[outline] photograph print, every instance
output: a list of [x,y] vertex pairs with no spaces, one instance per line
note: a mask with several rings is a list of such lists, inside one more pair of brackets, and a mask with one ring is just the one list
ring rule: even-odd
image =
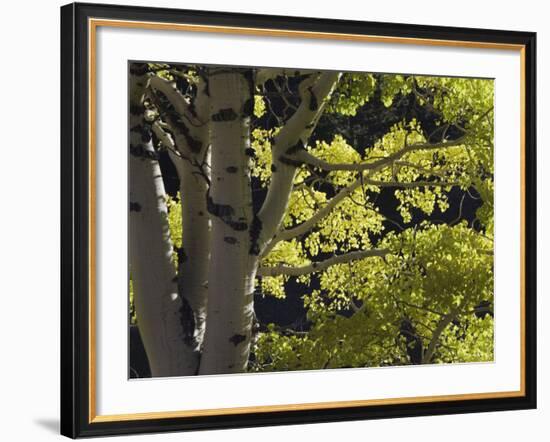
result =
[[442,364],[493,362],[494,356],[493,239],[494,148],[494,80],[395,73],[354,72],[133,61],[128,63],[129,93],[128,297],[129,313],[129,378],[140,378]]

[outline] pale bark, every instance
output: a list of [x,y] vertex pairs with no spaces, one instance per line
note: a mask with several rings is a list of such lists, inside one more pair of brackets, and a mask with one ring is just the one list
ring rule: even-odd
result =
[[[172,106],[168,111],[156,102],[163,123],[154,126],[159,138],[167,147],[178,172],[182,202],[182,245],[177,279],[170,259],[172,248],[169,236],[161,174],[151,144],[139,141],[146,156],[131,158],[131,202],[138,198],[140,210],[130,215],[132,235],[131,265],[136,289],[138,322],[154,376],[233,373],[246,371],[250,351],[253,315],[253,295],[256,276],[288,275],[297,276],[324,270],[333,265],[374,256],[383,257],[388,250],[355,251],[299,267],[279,266],[258,268],[258,264],[277,242],[305,234],[362,184],[395,187],[445,186],[455,184],[424,182],[408,183],[373,181],[368,174],[394,164],[410,152],[443,148],[461,144],[463,139],[441,143],[423,143],[407,146],[387,157],[363,164],[329,163],[310,154],[305,147],[339,78],[339,73],[294,72],[305,77],[299,87],[301,102],[295,112],[274,138],[272,146],[272,175],[265,200],[257,215],[253,214],[250,169],[250,116],[253,103],[254,86],[278,75],[290,75],[283,70],[260,70],[255,80],[250,71],[213,68],[204,76],[195,101],[184,98],[171,83],[158,77],[151,78],[150,87],[155,93],[164,95]],[[361,176],[349,186],[343,189],[309,220],[291,229],[280,231],[287,208],[297,169],[304,163],[327,171],[340,170],[359,171]],[[137,117],[132,116],[132,126],[138,125]]]
[[[200,352],[206,324],[206,308],[208,296],[208,269],[210,254],[210,219],[206,205],[206,197],[210,178],[209,161],[209,108],[208,104],[209,100],[204,81],[199,81],[196,97],[192,103],[187,102],[171,83],[159,77],[153,77],[150,82],[150,87],[164,94],[176,111],[178,116],[170,115],[165,123],[174,138],[165,133],[159,125],[155,127],[157,135],[169,150],[170,157],[176,168],[180,183],[179,188],[181,200],[182,238],[182,246],[179,251],[178,274],[178,284],[179,294],[190,306],[189,327],[193,327],[193,344],[196,350]],[[175,122],[179,115],[181,118],[178,124],[169,124]]]
[[182,249],[180,253],[181,260],[178,267],[178,276],[179,292],[189,303],[194,313],[195,327],[195,339],[199,349],[203,339],[206,321],[206,308],[208,297],[208,269],[210,254],[210,223],[206,205],[207,182],[191,173],[189,166],[180,163],[177,168],[180,179],[180,187],[182,218]]
[[321,208],[307,220],[293,228],[281,230],[275,234],[268,246],[263,251],[262,256],[266,256],[273,249],[275,245],[281,241],[285,241],[303,235],[312,229],[321,221],[325,218],[343,201],[354,191],[361,186],[363,182],[363,178],[359,178],[348,186],[342,189]]
[[212,219],[211,248],[208,289],[207,321],[199,374],[213,374],[242,372],[246,370],[249,354],[253,314],[253,297],[256,262],[250,251],[251,237],[254,231],[249,158],[246,154],[250,140],[250,101],[252,97],[252,78],[241,71],[212,70],[209,80],[211,131],[211,184],[207,198],[207,205]]
[[431,361],[435,351],[439,342],[440,337],[447,327],[456,317],[459,313],[457,311],[453,311],[446,315],[441,319],[433,333],[427,348],[422,358],[422,364],[429,364]]
[[336,255],[323,261],[315,262],[307,265],[296,267],[281,265],[259,267],[257,273],[258,276],[270,276],[285,275],[294,277],[326,270],[328,268],[334,265],[346,263],[356,260],[364,259],[370,257],[383,257],[390,252],[386,249],[374,249],[370,250],[353,251],[340,255]]
[[144,108],[142,102],[142,94],[144,90],[145,75],[132,74],[131,78],[132,94],[130,98],[130,190],[129,195],[130,213],[130,269],[134,290],[134,302],[140,331],[153,377],[195,374],[198,358],[195,349],[190,345],[188,332],[182,318],[187,308],[178,295],[175,270],[172,260],[172,245],[167,216],[166,197],[161,172],[151,140],[150,129],[144,120]]
[[371,162],[363,163],[331,163],[315,156],[311,153],[303,150],[298,152],[294,155],[295,160],[299,161],[314,167],[327,171],[376,171],[392,164],[399,159],[412,152],[432,150],[448,148],[464,144],[467,136],[463,136],[453,141],[444,141],[436,143],[417,143],[410,145],[404,147],[398,151],[383,158]]
[[371,185],[379,187],[403,188],[407,189],[416,188],[420,189],[426,187],[449,187],[461,185],[457,182],[439,181],[414,181],[410,182],[390,181],[384,181],[374,180],[366,178],[364,181],[365,184]]
[[[277,243],[297,237],[308,232],[333,211],[344,199],[352,194],[355,190],[363,185],[374,185],[380,187],[411,188],[432,187],[444,187],[460,185],[456,182],[444,182],[420,181],[414,182],[380,181],[369,178],[370,174],[396,163],[401,158],[411,152],[426,150],[431,150],[456,146],[464,143],[464,136],[454,141],[437,143],[419,143],[407,146],[384,158],[368,163],[330,163],[316,157],[309,152],[302,150],[293,153],[291,157],[295,160],[328,171],[345,170],[362,172],[357,180],[341,190],[323,207],[316,212],[312,217],[296,227],[277,231],[269,242],[262,250],[262,256],[266,256],[274,248]],[[415,164],[404,162],[401,166],[420,168]],[[437,171],[432,175],[441,176]]]
[[257,221],[261,228],[260,234],[253,246],[255,254],[261,255],[280,227],[285,215],[297,168],[300,164],[288,159],[296,153],[303,151],[313,130],[324,108],[325,103],[337,83],[339,77],[339,73],[327,72],[320,74],[313,74],[302,82],[300,86],[301,104],[293,115],[275,137],[272,147],[272,157],[273,171],[266,198],[257,216]]

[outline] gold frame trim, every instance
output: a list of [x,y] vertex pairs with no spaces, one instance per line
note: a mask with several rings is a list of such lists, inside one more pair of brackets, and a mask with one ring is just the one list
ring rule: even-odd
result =
[[[104,19],[89,18],[88,23],[89,47],[89,173],[89,275],[89,403],[88,423],[93,423],[206,416],[235,415],[260,412],[265,413],[285,411],[314,410],[382,405],[411,404],[433,402],[523,397],[526,393],[525,349],[526,331],[525,316],[526,312],[525,263],[526,256],[525,239],[525,199],[526,187],[525,176],[526,122],[525,118],[526,96],[525,63],[526,53],[526,45],[482,42],[398,37],[336,33],[237,27]],[[410,44],[415,45],[507,50],[520,52],[520,178],[520,206],[521,212],[520,229],[520,390],[513,391],[376,399],[241,407],[103,415],[96,415],[96,286],[95,282],[96,266],[96,122],[96,31],[99,26],[108,27],[244,35],[317,39],[394,44]]]

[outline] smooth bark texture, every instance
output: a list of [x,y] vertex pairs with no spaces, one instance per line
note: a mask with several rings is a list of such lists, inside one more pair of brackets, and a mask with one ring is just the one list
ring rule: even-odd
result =
[[144,108],[142,99],[146,78],[138,72],[131,75],[132,89],[133,93],[130,99],[130,157],[129,161],[130,175],[129,213],[130,223],[130,269],[134,290],[134,302],[141,335],[148,357],[150,367],[153,376],[170,376],[196,373],[197,358],[196,350],[190,345],[182,318],[185,306],[178,294],[175,269],[172,259],[172,245],[167,216],[166,196],[161,172],[152,143],[150,125],[144,119]]
[[[240,69],[208,68],[200,71],[195,93],[184,97],[172,82],[157,76],[149,78],[148,97],[158,113],[149,119],[156,137],[167,150],[176,168],[180,182],[182,226],[182,246],[178,251],[178,271],[176,276],[171,258],[173,251],[168,225],[164,189],[160,170],[150,138],[143,130],[133,131],[131,137],[134,148],[138,141],[142,154],[131,157],[131,198],[135,211],[131,212],[132,256],[138,321],[154,376],[233,373],[246,371],[249,358],[254,314],[253,299],[256,276],[298,276],[324,270],[333,265],[371,257],[384,257],[389,251],[376,249],[354,251],[298,267],[280,265],[269,267],[259,265],[277,243],[307,233],[363,184],[388,187],[452,186],[449,182],[384,182],[370,179],[372,173],[395,164],[409,152],[455,146],[462,143],[463,139],[435,144],[423,143],[407,146],[389,156],[364,164],[330,163],[317,158],[306,150],[307,143],[339,78],[339,73],[302,72],[303,79],[299,85],[300,105],[275,136],[272,145],[272,173],[265,200],[256,215],[253,210],[251,189],[250,124],[256,86],[279,75],[279,70],[260,70],[255,78],[252,70]],[[357,180],[341,190],[309,219],[291,229],[281,230],[297,171],[304,163],[325,170],[346,170],[360,172]],[[142,116],[144,111],[140,95],[133,94],[131,127],[143,126]],[[133,85],[133,91],[144,91],[143,76]],[[436,346],[434,342],[424,358],[430,358]]]
[[211,183],[206,202],[212,221],[211,252],[208,285],[207,321],[199,374],[237,373],[245,371],[248,362],[253,314],[253,297],[256,262],[250,251],[255,230],[253,217],[249,158],[245,153],[250,141],[250,120],[249,107],[253,89],[251,71],[232,71],[211,69],[209,83],[210,98]]
[[313,263],[299,267],[280,265],[268,267],[260,267],[257,272],[258,276],[275,276],[280,275],[295,276],[299,276],[315,272],[323,271],[334,265],[341,264],[370,257],[384,257],[389,251],[385,249],[374,249],[372,250],[354,251],[339,255],[334,256],[323,261]]
[[157,93],[163,94],[176,112],[164,114],[166,129],[172,134],[172,138],[158,126],[156,126],[159,138],[168,150],[178,174],[181,203],[182,235],[182,245],[178,252],[178,290],[180,297],[190,305],[186,318],[188,330],[193,330],[192,343],[196,351],[200,352],[206,324],[206,309],[208,294],[208,271],[210,252],[210,219],[206,204],[206,196],[210,179],[209,160],[209,98],[204,80],[199,80],[196,94],[191,106],[170,82],[155,76],[150,83],[150,87]]
[[302,100],[300,105],[294,114],[275,137],[272,149],[272,156],[273,172],[266,198],[258,214],[258,218],[261,224],[261,231],[258,241],[257,247],[258,255],[262,253],[278,230],[284,218],[297,168],[302,164],[291,157],[303,151],[324,107],[326,98],[330,95],[339,78],[339,73],[327,72],[320,74],[312,74],[304,80],[300,86],[300,93]]

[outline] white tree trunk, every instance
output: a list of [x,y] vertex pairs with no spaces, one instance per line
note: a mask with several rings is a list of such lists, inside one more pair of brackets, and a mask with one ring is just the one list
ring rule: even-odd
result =
[[212,70],[209,83],[211,120],[210,129],[212,174],[207,203],[212,220],[211,249],[208,289],[207,321],[199,374],[212,374],[242,372],[246,370],[249,354],[253,314],[253,298],[256,263],[256,256],[250,253],[251,238],[254,234],[249,157],[245,154],[250,142],[250,122],[252,77],[237,71]]
[[339,78],[339,74],[334,71],[320,74],[313,74],[300,85],[301,104],[293,115],[275,137],[272,149],[272,175],[266,198],[258,215],[258,221],[261,226],[261,234],[257,240],[256,251],[260,254],[267,248],[279,229],[286,212],[297,168],[302,163],[295,158],[297,154],[303,151],[325,105],[326,98],[329,97]]
[[[253,296],[256,273],[261,254],[277,231],[284,216],[297,166],[296,154],[303,148],[321,113],[325,101],[338,79],[338,74],[314,74],[301,85],[302,104],[278,135],[274,144],[273,156],[274,172],[266,199],[258,216],[253,214],[250,180],[250,117],[253,107],[254,80],[250,70],[232,71],[211,68],[207,82],[202,85],[194,102],[190,103],[175,90],[172,84],[154,76],[150,86],[167,97],[177,114],[160,113],[173,136],[174,146],[180,155],[170,154],[179,174],[182,203],[182,248],[178,275],[179,291],[174,286],[176,279],[169,262],[172,249],[169,236],[161,174],[156,160],[133,158],[131,175],[136,184],[130,190],[156,209],[149,214],[140,206],[139,216],[132,216],[135,235],[131,242],[141,249],[132,252],[132,271],[137,271],[136,290],[143,299],[135,297],[138,320],[154,376],[182,375],[195,374],[200,353],[199,374],[214,374],[246,371],[249,356],[253,317]],[[167,294],[157,298],[145,293],[155,291]],[[142,143],[143,149],[153,152],[151,144]],[[161,333],[155,330],[154,324],[163,324]],[[180,346],[170,346],[179,339]],[[211,160],[207,156],[209,143]]]
[[206,200],[210,177],[210,164],[209,147],[210,143],[209,122],[209,97],[206,83],[202,78],[197,85],[197,94],[193,102],[193,121],[180,122],[180,126],[186,123],[187,131],[186,135],[174,127],[177,149],[185,158],[171,156],[176,167],[180,182],[182,230],[182,247],[178,269],[178,286],[180,296],[188,302],[193,312],[194,344],[197,351],[201,349],[206,323],[206,310],[208,295],[208,272],[210,256],[210,231],[211,227],[210,216],[207,209]]
[[144,120],[144,108],[142,102],[142,95],[145,85],[145,76],[134,73],[131,76],[132,95],[130,99],[130,193],[129,197],[130,211],[130,269],[134,290],[134,302],[140,331],[153,377],[196,374],[198,354],[191,344],[184,320],[188,309],[179,296],[176,281],[176,274],[172,256],[173,250],[167,216],[166,197],[161,172],[151,140],[150,128]]
[[207,184],[204,179],[192,174],[191,168],[180,159],[177,163],[177,168],[180,179],[180,186],[182,221],[182,249],[179,254],[180,258],[178,269],[178,290],[181,297],[187,300],[193,312],[195,346],[198,352],[202,343],[206,324],[206,310],[208,294],[208,272],[210,253],[210,225],[209,216],[206,205]]

